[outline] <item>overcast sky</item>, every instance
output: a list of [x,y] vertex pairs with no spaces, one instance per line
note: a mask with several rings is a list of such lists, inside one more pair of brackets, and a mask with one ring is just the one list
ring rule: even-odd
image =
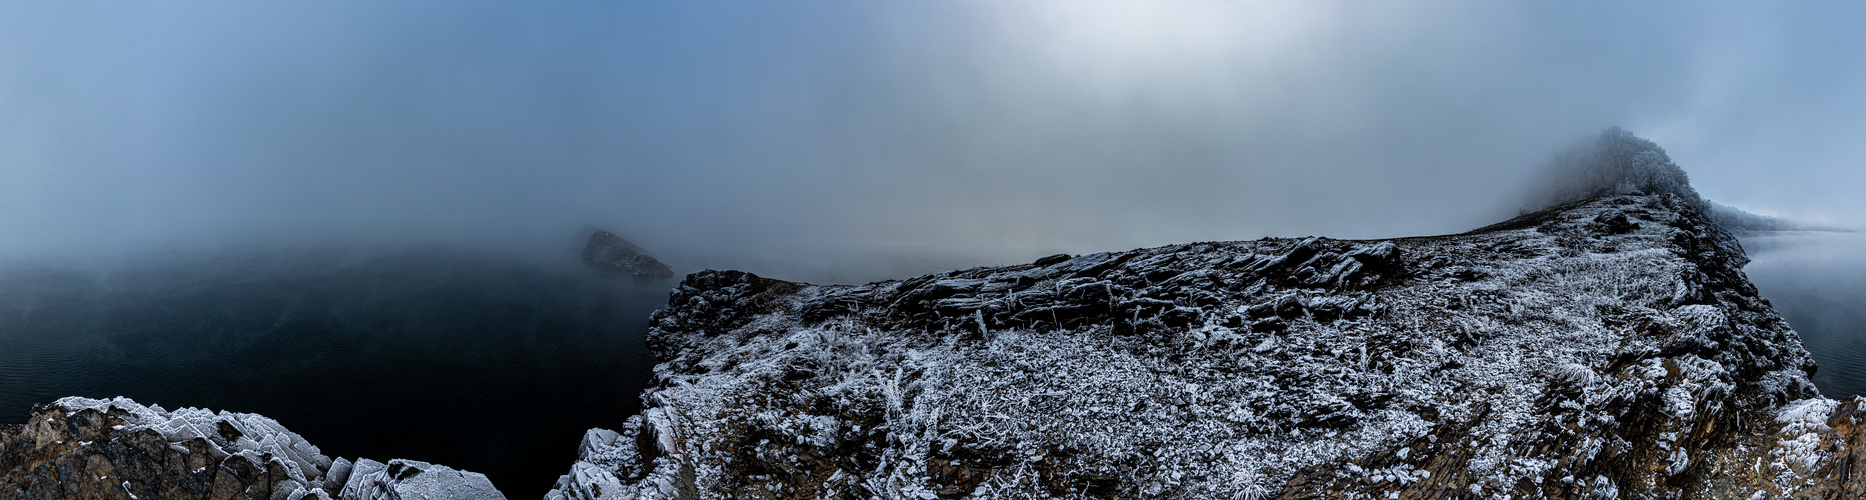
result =
[[1513,216],[1530,173],[1554,151],[1615,124],[1660,143],[1708,198],[1763,213],[1850,224],[1866,213],[1866,30],[1866,3],[1538,2],[941,1],[759,2],[11,2],[0,4],[0,253],[26,254],[267,241],[425,238],[558,246],[585,223],[610,227],[649,248],[755,253],[798,248],[916,248],[1007,258],[1270,236],[1389,237],[1462,231]]

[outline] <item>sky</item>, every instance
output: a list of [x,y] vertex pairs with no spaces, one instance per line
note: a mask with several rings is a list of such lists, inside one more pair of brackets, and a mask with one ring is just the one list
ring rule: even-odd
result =
[[611,229],[656,252],[784,259],[805,255],[930,252],[975,256],[982,263],[1187,242],[1309,235],[1372,238],[1459,232],[1514,216],[1533,173],[1553,152],[1616,124],[1662,145],[1707,198],[1756,212],[1845,225],[1866,216],[1866,64],[1866,5],[1852,3],[1590,2],[1069,1],[537,2],[221,2],[0,2],[0,256],[181,249],[256,242],[438,242],[557,251],[587,223]]

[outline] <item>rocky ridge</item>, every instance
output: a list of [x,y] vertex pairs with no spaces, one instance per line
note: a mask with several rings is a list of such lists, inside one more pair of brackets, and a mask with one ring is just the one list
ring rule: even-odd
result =
[[188,408],[169,411],[157,406],[145,406],[125,398],[104,400],[70,397],[35,407],[27,423],[0,426],[0,499],[141,499],[180,498],[300,500],[305,499],[379,500],[427,499],[504,500],[484,475],[411,460],[388,461],[332,459],[275,420],[258,415]]
[[816,286],[711,270],[688,276],[653,320],[648,344],[660,361],[642,412],[617,431],[593,429],[583,438],[578,461],[546,498],[1841,498],[1860,498],[1866,484],[1856,473],[1866,401],[1823,399],[1806,379],[1815,367],[1796,336],[1740,272],[1746,259],[1736,240],[1675,195],[1634,195],[1577,201],[1465,234],[1375,241],[1311,238],[1192,244],[1041,260],[1034,264],[968,270],[855,286]]

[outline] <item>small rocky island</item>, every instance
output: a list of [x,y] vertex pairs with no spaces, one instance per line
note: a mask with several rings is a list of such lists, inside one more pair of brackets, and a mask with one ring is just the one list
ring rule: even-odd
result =
[[[1033,264],[968,270],[855,286],[815,286],[725,270],[688,275],[653,319],[648,343],[659,362],[643,411],[618,430],[590,429],[549,499],[1064,498],[1861,498],[1866,481],[1853,470],[1866,446],[1866,399],[1824,399],[1807,380],[1815,367],[1795,334],[1745,278],[1739,243],[1677,195],[1617,195],[1569,203],[1465,234],[1369,241],[1314,238],[1205,243],[1045,259]],[[0,498],[503,498],[481,475],[418,462],[331,459],[269,418],[192,409],[170,411],[129,401],[68,398],[37,407],[27,423],[0,427]]]
[[592,227],[585,227],[583,233],[588,235],[581,239],[586,242],[580,254],[586,265],[606,274],[631,276],[646,279],[665,279],[673,277],[674,272],[644,249],[610,232]]

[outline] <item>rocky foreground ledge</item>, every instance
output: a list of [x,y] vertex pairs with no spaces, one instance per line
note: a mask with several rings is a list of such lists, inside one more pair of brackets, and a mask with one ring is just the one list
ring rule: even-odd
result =
[[1815,367],[1795,334],[1739,271],[1746,259],[1735,239],[1672,196],[1619,196],[1566,205],[1465,234],[1377,241],[1288,239],[1196,244],[1038,260],[1036,264],[966,270],[858,286],[813,286],[721,270],[689,275],[654,319],[648,343],[660,361],[644,412],[616,431],[591,429],[580,448],[581,459],[546,498],[1617,498],[1861,498],[1862,400],[1824,400],[1807,380]]
[[25,424],[0,426],[0,499],[271,499],[413,500],[418,499],[504,500],[484,475],[411,460],[333,460],[274,420],[259,415],[187,408],[171,411],[121,398],[103,400],[69,397],[48,405],[37,405]]

